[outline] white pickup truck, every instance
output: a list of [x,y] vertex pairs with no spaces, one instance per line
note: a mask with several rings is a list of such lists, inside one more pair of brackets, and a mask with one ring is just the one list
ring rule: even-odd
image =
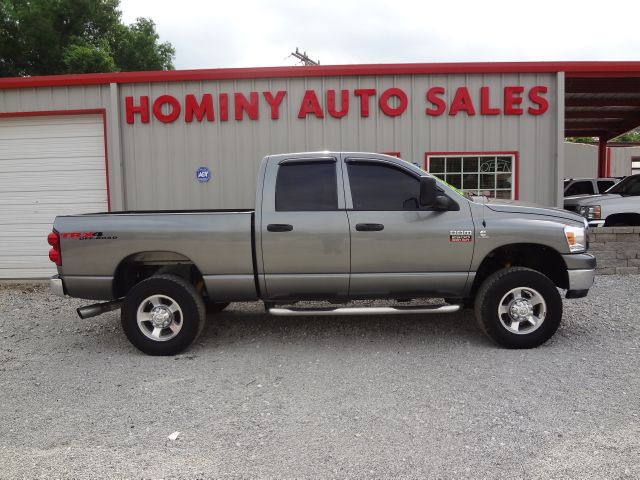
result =
[[612,187],[605,193],[597,195],[583,195],[572,197],[565,197],[564,205],[565,209],[578,213],[586,218],[590,227],[635,226],[640,226],[640,174],[627,177]]

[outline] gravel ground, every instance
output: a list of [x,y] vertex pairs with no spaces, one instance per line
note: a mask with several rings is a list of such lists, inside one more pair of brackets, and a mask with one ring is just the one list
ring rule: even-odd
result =
[[[260,304],[233,304],[221,315],[210,317],[200,341],[184,354],[171,358],[147,357],[131,347],[122,333],[116,311],[82,322],[73,309],[88,302],[53,297],[42,287],[0,286],[0,478],[267,478],[521,478],[640,479],[640,306],[640,276],[602,276],[586,299],[566,301],[564,323],[551,341],[536,350],[512,351],[497,348],[480,333],[469,312],[440,316],[289,318],[265,316]],[[176,441],[167,437],[180,431]]]

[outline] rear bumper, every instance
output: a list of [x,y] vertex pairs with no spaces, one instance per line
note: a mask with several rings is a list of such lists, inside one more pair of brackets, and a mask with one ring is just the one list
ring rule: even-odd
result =
[[50,289],[52,293],[58,296],[64,297],[65,293],[63,281],[59,275],[53,275],[49,281]]
[[563,255],[566,264],[568,269],[568,286],[566,298],[581,298],[586,296],[594,281],[596,269],[596,259],[592,254],[586,253],[581,254],[575,254]]

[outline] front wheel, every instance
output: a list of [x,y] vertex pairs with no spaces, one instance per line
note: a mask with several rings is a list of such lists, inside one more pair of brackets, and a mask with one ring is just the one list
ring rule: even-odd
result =
[[475,301],[475,315],[480,328],[494,341],[507,348],[533,348],[542,344],[552,337],[558,328],[562,317],[562,300],[556,287],[548,277],[532,269],[521,267],[514,267],[501,270],[488,277],[479,288]]
[[135,347],[148,355],[175,355],[189,346],[197,337],[203,328],[205,317],[205,308],[202,298],[193,286],[184,279],[173,275],[156,275],[140,282],[131,289],[124,300],[121,313],[121,323],[126,336]]

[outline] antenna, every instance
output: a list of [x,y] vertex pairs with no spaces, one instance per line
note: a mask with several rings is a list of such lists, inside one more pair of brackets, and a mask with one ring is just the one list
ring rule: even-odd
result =
[[306,52],[307,51],[300,53],[298,47],[296,47],[296,50],[289,55],[293,56],[300,60],[299,64],[300,63],[304,64],[306,66],[316,66],[320,65],[320,61],[315,61],[309,58]]

